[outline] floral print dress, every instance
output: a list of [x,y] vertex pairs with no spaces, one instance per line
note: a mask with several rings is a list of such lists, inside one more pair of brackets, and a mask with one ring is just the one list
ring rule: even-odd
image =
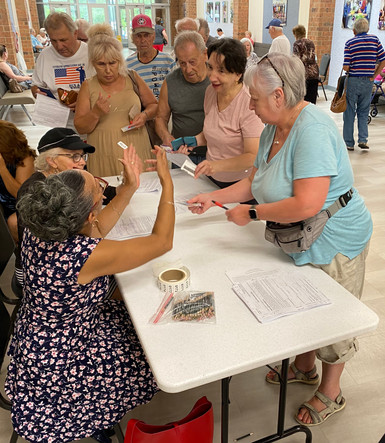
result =
[[82,286],[76,281],[80,270],[100,240],[81,235],[77,235],[63,242],[48,242],[40,240],[25,229],[22,252],[25,285],[23,300],[19,312],[9,353],[11,357],[6,384],[6,391],[12,402],[12,419],[14,428],[19,435],[30,441],[55,443],[72,441],[92,435],[97,430],[108,428],[119,421],[129,409],[148,402],[158,390],[123,302],[106,299],[109,277],[100,277]]

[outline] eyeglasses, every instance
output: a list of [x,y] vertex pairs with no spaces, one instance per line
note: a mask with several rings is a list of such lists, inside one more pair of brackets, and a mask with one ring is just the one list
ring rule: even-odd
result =
[[269,63],[270,65],[276,73],[280,79],[282,83],[282,88],[284,88],[284,81],[281,75],[268,56],[268,54],[267,54],[261,58],[257,64],[259,64],[264,60],[266,59]]
[[56,154],[59,156],[66,156],[67,158],[71,158],[74,163],[79,163],[82,158],[85,162],[87,162],[88,157],[88,153],[81,154],[77,153],[73,154]]
[[94,176],[94,177],[98,182],[102,191],[102,193],[103,195],[106,189],[109,185],[109,183],[105,180],[102,178]]
[[109,184],[107,181],[102,178],[94,176],[95,179],[97,180],[102,192],[102,197],[95,202],[91,208],[90,212],[92,212],[96,207],[99,203],[103,197],[103,195],[105,191]]

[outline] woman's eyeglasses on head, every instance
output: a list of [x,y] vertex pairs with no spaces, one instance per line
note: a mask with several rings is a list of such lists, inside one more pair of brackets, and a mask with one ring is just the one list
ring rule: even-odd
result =
[[267,53],[266,55],[261,58],[257,64],[260,64],[262,61],[267,60],[280,79],[282,83],[282,88],[284,88],[284,81],[281,75],[270,59]]

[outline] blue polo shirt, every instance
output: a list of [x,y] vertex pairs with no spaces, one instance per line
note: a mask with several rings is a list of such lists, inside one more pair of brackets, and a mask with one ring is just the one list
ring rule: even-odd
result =
[[369,35],[366,33],[361,33],[350,39],[345,43],[344,58],[343,65],[349,65],[349,76],[356,77],[372,77],[374,73],[376,64],[379,61],[385,60],[385,52],[383,47],[377,36],[373,35]]

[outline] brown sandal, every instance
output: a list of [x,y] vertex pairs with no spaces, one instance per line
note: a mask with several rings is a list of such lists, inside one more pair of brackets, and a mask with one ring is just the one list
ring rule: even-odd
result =
[[[315,365],[310,371],[304,372],[296,368],[296,367],[293,361],[290,366],[294,374],[294,378],[286,380],[288,384],[293,383],[300,383],[312,385],[319,383],[319,375],[315,372],[318,372]],[[273,368],[276,372],[272,378],[269,378],[266,374],[266,382],[273,384],[280,384],[279,378],[279,374],[281,373],[282,366],[280,365]]]

